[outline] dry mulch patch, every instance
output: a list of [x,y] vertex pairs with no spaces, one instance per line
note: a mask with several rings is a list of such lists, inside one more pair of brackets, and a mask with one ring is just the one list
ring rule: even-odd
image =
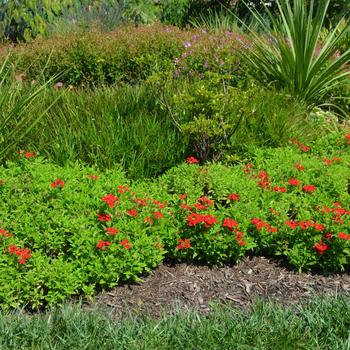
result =
[[131,311],[137,313],[144,313],[158,318],[163,310],[170,313],[180,309],[195,309],[205,313],[210,312],[210,301],[228,303],[235,307],[243,308],[250,305],[257,297],[270,300],[284,304],[293,304],[308,300],[317,295],[341,295],[350,296],[350,271],[340,274],[332,274],[298,273],[276,261],[262,257],[245,257],[237,266],[211,267],[201,265],[177,264],[164,263],[145,277],[141,283],[130,284],[119,286],[110,291],[100,293],[93,304],[111,307],[111,315],[120,316],[126,311]]

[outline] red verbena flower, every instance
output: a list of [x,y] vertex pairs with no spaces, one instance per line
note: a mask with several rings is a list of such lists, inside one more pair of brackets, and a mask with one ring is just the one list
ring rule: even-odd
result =
[[297,170],[301,171],[305,170],[305,167],[299,164],[300,163],[295,163],[297,164],[294,164],[294,166]]
[[314,192],[316,189],[316,187],[312,185],[304,185],[302,188],[303,191],[306,192]]
[[130,190],[128,186],[124,185],[120,185],[116,187],[118,188],[118,192],[119,193],[121,194]]
[[98,214],[98,219],[100,222],[104,222],[111,221],[111,215],[109,214],[102,213]]
[[154,218],[158,220],[159,219],[163,218],[164,217],[163,213],[162,213],[158,211],[157,211],[153,213]]
[[205,196],[203,196],[197,199],[200,203],[205,204],[209,206],[212,206],[214,203],[214,201],[210,199]]
[[283,193],[287,192],[286,188],[284,187],[274,186],[273,189],[274,192],[279,192]]
[[119,198],[113,195],[114,194],[109,194],[107,195],[102,197],[102,200],[106,203],[107,203],[110,208],[112,208],[116,205],[115,204],[119,202]]
[[233,220],[235,219],[229,218],[225,218],[222,225],[223,227],[227,227],[230,231],[233,231],[234,228],[238,228],[239,225],[238,225],[237,221]]
[[208,209],[206,206],[201,203],[195,203],[194,206],[197,210],[202,210],[200,211]]
[[56,180],[52,183],[50,185],[52,188],[59,187],[61,188],[64,187],[65,184],[63,180],[58,179]]
[[34,152],[30,152],[28,151],[24,153],[24,157],[27,159],[34,158],[36,157],[36,153]]
[[318,243],[314,245],[314,249],[321,255],[328,249],[328,245],[324,243],[322,241],[318,242]]
[[228,196],[227,198],[232,201],[238,201],[240,200],[240,196],[238,194],[234,193],[233,193],[229,195]]
[[290,178],[292,179],[289,179],[288,183],[293,186],[298,186],[300,185],[300,181],[294,178]]
[[107,250],[107,247],[110,246],[111,243],[109,241],[105,241],[101,240],[96,244],[96,247],[100,250]]
[[188,194],[182,194],[178,196],[180,197],[179,198],[183,200],[187,197],[188,197]]
[[186,158],[186,162],[189,164],[198,164],[199,162],[200,161],[196,158],[192,156]]
[[206,227],[209,227],[216,224],[217,222],[217,218],[209,214],[203,216],[203,222],[204,222]]
[[187,249],[191,247],[190,240],[191,239],[187,238],[184,240],[180,239],[178,240],[179,244],[177,245],[177,249],[179,250],[183,249]]
[[323,161],[324,165],[328,165],[327,166],[332,164],[334,162],[332,160],[327,158],[323,158]]
[[109,235],[115,235],[119,233],[120,231],[117,229],[113,227],[108,227],[106,228],[105,229],[106,233]]
[[203,222],[203,216],[200,214],[195,213],[191,213],[186,219],[188,221],[188,225],[192,227]]
[[339,238],[345,240],[350,240],[350,234],[347,234],[343,232],[341,232],[337,235],[338,237]]
[[144,223],[148,223],[152,224],[153,222],[150,216],[148,216],[144,219]]
[[127,211],[127,214],[133,217],[136,217],[138,214],[136,209],[134,208],[132,209]]
[[328,239],[332,238],[332,234],[330,233],[326,233],[324,237],[326,238],[324,239]]
[[182,208],[190,211],[193,209],[191,207],[186,204],[182,202],[181,201],[180,206]]
[[345,139],[349,145],[350,143],[350,134],[346,134],[345,137]]
[[131,248],[131,244],[130,244],[128,239],[125,239],[119,243],[124,246],[127,250],[130,250]]

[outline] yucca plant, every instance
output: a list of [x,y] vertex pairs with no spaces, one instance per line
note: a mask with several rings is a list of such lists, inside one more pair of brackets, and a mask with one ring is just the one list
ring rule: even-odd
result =
[[[57,100],[53,100],[51,104],[45,109],[39,113],[34,113],[37,109],[35,103],[40,104],[40,99],[48,86],[53,80],[51,79],[43,85],[31,87],[25,86],[23,82],[16,82],[11,76],[11,70],[9,66],[10,53],[0,67],[0,163],[4,161],[10,153],[14,153],[14,149],[28,133],[32,129],[36,126],[41,119]],[[11,68],[15,70],[15,63]]]
[[257,77],[263,77],[277,86],[284,89],[289,93],[306,102],[311,107],[327,103],[326,96],[332,95],[334,99],[333,106],[340,110],[340,105],[336,101],[340,98],[349,98],[349,96],[334,96],[333,91],[339,91],[338,87],[344,83],[349,83],[349,73],[350,48],[347,48],[341,55],[338,51],[339,44],[349,31],[349,21],[341,22],[331,30],[321,44],[321,34],[324,24],[330,0],[317,1],[309,0],[309,6],[305,0],[276,0],[279,16],[272,14],[266,6],[266,10],[271,27],[267,24],[265,16],[253,9],[249,9],[255,19],[263,29],[263,35],[250,30],[252,44],[249,50],[244,50],[244,55]]

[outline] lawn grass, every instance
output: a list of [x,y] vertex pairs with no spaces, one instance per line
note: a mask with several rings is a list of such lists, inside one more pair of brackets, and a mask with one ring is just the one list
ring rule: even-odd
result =
[[164,315],[159,319],[130,313],[117,320],[113,320],[108,312],[101,309],[84,310],[79,306],[67,305],[44,314],[29,315],[20,311],[0,314],[0,349],[7,349],[131,349],[211,349],[284,349],[350,349],[350,301],[344,297],[328,297],[316,299],[303,305],[285,306],[264,301],[256,301],[251,308],[241,310],[221,305],[213,305],[210,315],[204,315],[194,311],[179,311],[172,315]]

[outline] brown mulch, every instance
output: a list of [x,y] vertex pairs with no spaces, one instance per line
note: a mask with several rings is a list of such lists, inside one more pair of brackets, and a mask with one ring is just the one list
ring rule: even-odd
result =
[[284,304],[293,304],[308,300],[317,295],[341,295],[350,296],[350,272],[328,275],[305,273],[300,273],[293,271],[276,261],[262,257],[247,257],[235,266],[211,267],[198,265],[180,264],[163,264],[143,278],[143,282],[119,286],[110,291],[100,293],[93,304],[110,308],[111,314],[118,317],[125,312],[145,313],[158,318],[165,311],[171,313],[180,309],[194,309],[206,313],[210,311],[210,301],[228,303],[232,306],[242,308],[251,305],[257,298],[266,299]]

